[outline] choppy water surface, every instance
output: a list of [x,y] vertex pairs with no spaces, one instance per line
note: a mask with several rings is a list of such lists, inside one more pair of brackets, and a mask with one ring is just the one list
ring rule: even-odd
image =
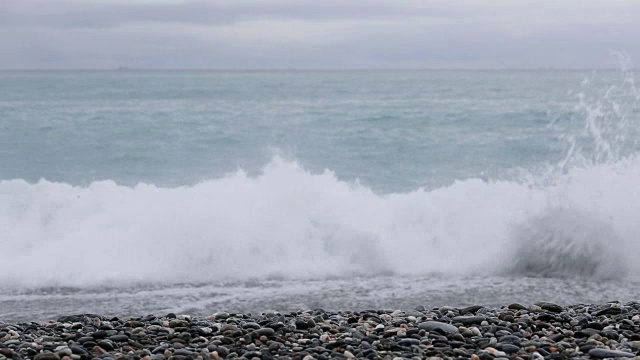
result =
[[637,300],[639,267],[640,161],[638,156],[638,92],[633,71],[615,72],[246,72],[0,72],[0,320],[43,319],[65,313],[88,312],[121,315],[172,312],[203,314],[219,311],[373,308],[482,304],[492,305],[543,300],[565,303]]

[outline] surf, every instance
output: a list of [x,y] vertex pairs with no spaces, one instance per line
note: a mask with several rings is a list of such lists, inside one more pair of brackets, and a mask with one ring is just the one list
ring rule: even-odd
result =
[[637,149],[638,94],[632,72],[623,68],[617,83],[602,84],[588,76],[580,90],[572,94],[576,103],[569,116],[549,124],[567,146],[563,160],[543,168],[514,169],[512,176],[473,176],[432,187],[416,187],[410,191],[383,192],[353,179],[340,178],[330,167],[323,171],[310,171],[303,162],[275,155],[256,172],[240,169],[190,185],[160,186],[149,183],[125,184],[109,179],[82,185],[43,179],[34,183],[22,179],[0,180],[0,284],[4,287],[123,287],[138,284],[171,284],[280,279],[318,279],[387,276],[437,276],[493,275],[621,278],[638,276],[640,270],[633,260],[639,255],[637,215],[640,211],[640,162]]

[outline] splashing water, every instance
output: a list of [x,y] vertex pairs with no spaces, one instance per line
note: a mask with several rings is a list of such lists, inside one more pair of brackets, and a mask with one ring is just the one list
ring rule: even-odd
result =
[[620,80],[619,84],[598,83],[596,79],[586,77],[582,83],[582,91],[573,94],[577,100],[577,104],[574,110],[576,122],[583,124],[584,129],[580,135],[576,137],[571,129],[565,129],[565,138],[570,146],[565,158],[559,165],[564,171],[577,166],[592,166],[600,164],[614,163],[622,159],[636,154],[638,143],[638,125],[634,122],[638,114],[638,102],[640,98],[640,93],[636,85],[631,60],[626,54],[618,52],[612,52],[612,56],[617,58],[620,70]]
[[630,203],[637,199],[638,161],[637,155],[638,123],[638,104],[640,93],[636,86],[630,58],[624,53],[612,52],[619,62],[621,80],[619,84],[594,84],[594,79],[587,77],[582,83],[582,91],[574,95],[579,103],[575,106],[574,119],[584,124],[581,133],[576,136],[571,128],[565,128],[563,138],[569,143],[566,156],[553,171],[551,177],[555,185],[555,191],[548,191],[549,203],[544,213],[533,215],[525,221],[514,226],[513,236],[516,247],[513,264],[508,270],[523,274],[537,276],[592,276],[608,278],[622,278],[630,270],[632,275],[637,276],[637,269],[627,269],[640,249],[637,240],[630,229],[635,227],[632,222],[639,209]]
[[529,180],[461,179],[448,186],[400,193],[379,194],[362,184],[342,181],[330,170],[314,174],[295,162],[276,156],[254,177],[241,170],[193,185],[168,188],[145,184],[124,186],[108,180],[81,186],[43,180],[33,184],[22,180],[0,180],[0,246],[4,253],[0,266],[0,284],[6,287],[43,286],[120,286],[144,283],[183,283],[233,281],[252,279],[323,279],[335,277],[394,275],[422,276],[437,273],[447,276],[509,274],[545,276],[591,276],[615,278],[640,275],[640,269],[632,260],[640,251],[636,237],[640,230],[636,215],[640,213],[640,161],[636,156],[638,91],[630,68],[623,66],[621,84],[609,84],[604,88],[590,77],[576,97],[578,104],[568,122],[552,124],[562,129],[569,146],[566,157],[551,174],[530,175]]

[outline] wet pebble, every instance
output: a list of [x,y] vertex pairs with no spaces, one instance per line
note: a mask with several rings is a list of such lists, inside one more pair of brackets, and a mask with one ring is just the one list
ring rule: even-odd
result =
[[419,324],[418,327],[420,329],[427,330],[425,331],[441,330],[447,333],[458,333],[459,329],[453,325],[435,321],[427,321],[429,322],[424,322]]
[[601,348],[592,348],[588,353],[590,357],[602,359],[609,358],[624,358],[635,357],[634,353],[625,352],[621,351],[605,349]]
[[444,307],[429,309],[419,306],[412,310],[378,310],[331,312],[323,310],[303,311],[291,313],[237,314],[223,312],[204,318],[194,318],[178,314],[169,314],[165,317],[149,316],[128,319],[108,318],[97,315],[70,315],[42,324],[0,324],[0,359],[23,360],[88,360],[93,358],[105,360],[211,360],[228,358],[299,359],[361,358],[380,359],[406,358],[527,359],[610,358],[633,357],[640,349],[640,303],[563,306],[546,302],[529,305],[513,304],[499,308],[472,306],[464,308]]

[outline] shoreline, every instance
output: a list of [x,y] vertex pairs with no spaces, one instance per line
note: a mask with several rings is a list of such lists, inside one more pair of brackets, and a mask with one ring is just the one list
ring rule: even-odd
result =
[[497,308],[473,306],[463,308],[445,307],[429,309],[419,306],[412,310],[377,310],[329,312],[320,309],[287,313],[240,314],[221,312],[205,317],[169,314],[161,317],[150,316],[127,318],[110,318],[93,314],[64,316],[47,322],[4,323],[0,318],[0,359],[73,360],[103,359],[162,360],[207,360],[238,357],[265,359],[301,359],[358,358],[381,359],[410,358],[524,359],[603,358],[635,357],[640,350],[640,304],[612,302],[602,304],[561,306],[553,303],[544,302],[531,305],[513,304]]
[[636,301],[640,280],[629,278],[617,281],[601,281],[590,278],[534,278],[518,276],[507,277],[430,275],[426,276],[388,276],[306,280],[279,280],[255,282],[208,284],[174,284],[130,286],[117,288],[39,289],[32,290],[19,289],[12,291],[6,288],[0,289],[0,321],[13,322],[47,321],[63,315],[88,313],[122,317],[146,315],[187,314],[198,317],[206,317],[217,311],[258,314],[267,311],[284,313],[321,308],[332,311],[343,310],[359,311],[369,309],[397,309],[408,310],[420,305],[430,308],[448,306],[463,308],[473,305],[482,305],[489,308],[499,307],[512,303],[531,304],[542,299],[565,306],[580,303],[603,304],[611,300]]

